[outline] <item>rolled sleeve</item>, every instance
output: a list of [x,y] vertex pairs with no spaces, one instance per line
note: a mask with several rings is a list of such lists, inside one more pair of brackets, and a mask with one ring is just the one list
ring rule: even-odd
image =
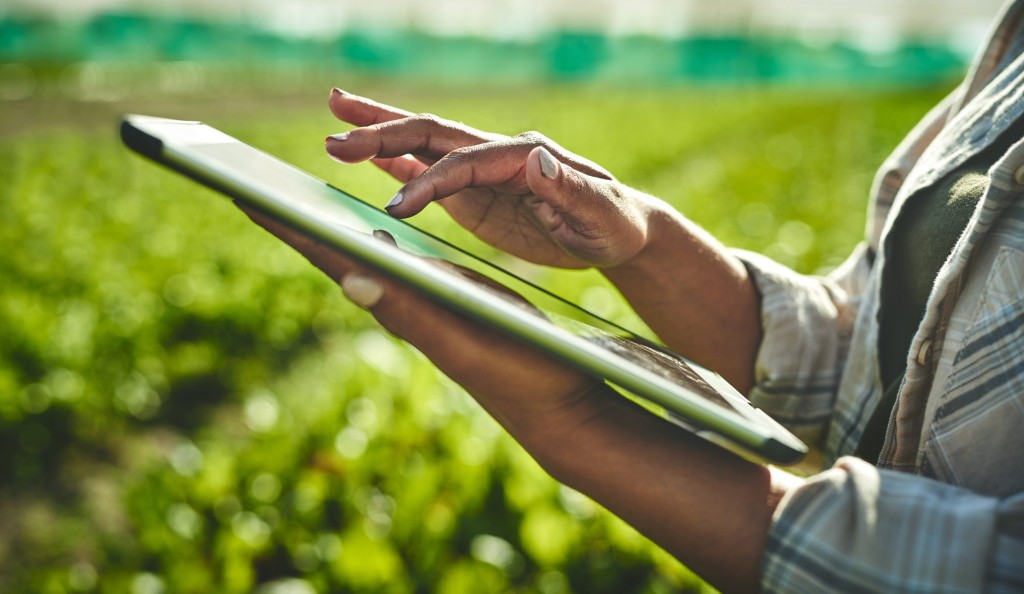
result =
[[830,417],[849,345],[859,299],[858,294],[865,284],[870,266],[866,248],[857,250],[845,264],[828,277],[802,275],[763,256],[737,250],[736,255],[744,262],[761,296],[762,340],[756,360],[755,385],[749,395],[752,402],[784,424],[800,438],[811,443],[819,441]]
[[857,458],[841,458],[836,465],[789,492],[779,504],[770,529],[763,564],[763,588],[765,592],[884,592],[957,593],[1023,591],[1024,579],[1024,494],[1005,499],[982,496],[965,489],[900,472],[881,470]]

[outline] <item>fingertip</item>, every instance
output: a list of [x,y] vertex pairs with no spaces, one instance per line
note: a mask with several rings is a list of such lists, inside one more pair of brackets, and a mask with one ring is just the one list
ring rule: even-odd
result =
[[384,208],[390,212],[394,208],[400,206],[404,201],[404,195],[403,191],[399,191],[386,203]]
[[369,309],[375,306],[383,296],[383,287],[378,280],[363,273],[350,273],[343,276],[340,280],[340,285],[347,298],[357,305],[365,309]]
[[350,164],[355,162],[341,157],[335,150],[331,150],[335,147],[333,145],[338,141],[328,136],[325,140],[325,150],[329,157],[338,162],[344,164]]
[[414,181],[402,187],[383,207],[392,218],[402,219],[409,218],[423,211],[434,199],[434,194],[429,186],[425,186]]
[[389,232],[383,229],[376,229],[372,231],[372,236],[380,240],[393,246],[393,247],[397,247],[397,241],[393,235]]
[[385,211],[393,218],[402,219],[409,217],[418,212],[411,208],[411,203],[407,198],[408,192],[408,188],[403,188],[394,195],[384,206]]
[[561,167],[559,162],[544,146],[540,146],[535,149],[538,158],[540,170],[543,177],[552,180],[556,180],[561,172]]
[[352,102],[347,100],[353,97],[353,95],[337,87],[333,87],[329,96],[328,103],[329,109],[335,117],[343,121],[349,121],[347,105]]
[[355,128],[348,131],[327,136],[324,140],[326,151],[331,158],[341,163],[348,164],[363,162],[376,156],[376,152],[372,145],[368,146],[365,128]]
[[530,152],[527,163],[527,183],[531,190],[545,201],[549,201],[556,198],[561,191],[561,187],[566,173],[564,165],[547,149],[539,145]]
[[564,183],[569,172],[568,166],[553,155],[551,151],[542,146],[537,146],[529,153],[527,164],[527,184],[539,195],[549,197],[554,193],[559,193],[561,187]]
[[329,95],[328,100],[328,106],[333,110],[334,103],[335,99],[341,98],[348,94],[347,92],[337,87],[333,87]]
[[531,190],[543,201],[556,210],[561,210],[581,195],[581,191],[590,186],[586,176],[582,174],[576,169],[558,158],[547,148],[539,146],[531,151],[527,167],[526,181]]

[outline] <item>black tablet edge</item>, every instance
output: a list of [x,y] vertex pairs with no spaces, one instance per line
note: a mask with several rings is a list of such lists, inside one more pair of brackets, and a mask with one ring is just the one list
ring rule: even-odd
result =
[[164,143],[160,139],[150,135],[133,125],[131,120],[136,117],[149,117],[130,114],[122,116],[120,128],[120,135],[124,144],[139,154],[158,164],[196,181],[209,188],[233,199],[240,199],[237,193],[213,179],[200,175],[193,171],[177,165],[164,157]]

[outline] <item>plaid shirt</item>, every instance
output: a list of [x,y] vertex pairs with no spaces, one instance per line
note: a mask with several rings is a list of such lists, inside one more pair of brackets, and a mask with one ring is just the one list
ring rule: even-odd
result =
[[954,250],[939,273],[908,356],[906,374],[893,409],[877,466],[851,457],[882,394],[877,358],[879,292],[890,227],[905,201],[981,151],[1024,112],[1024,0],[1009,2],[962,85],[923,120],[885,163],[875,181],[868,237],[845,264],[827,278],[805,277],[755,254],[741,253],[761,293],[764,332],[751,399],[806,441],[823,446],[827,469],[784,497],[773,520],[763,565],[763,586],[769,592],[855,591],[860,592],[1024,592],[1024,199],[1024,140],[1015,141],[990,170],[990,184]]

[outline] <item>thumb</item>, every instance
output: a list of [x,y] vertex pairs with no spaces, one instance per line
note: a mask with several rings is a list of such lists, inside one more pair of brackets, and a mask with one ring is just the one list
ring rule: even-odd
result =
[[532,150],[527,159],[526,168],[526,182],[532,193],[540,200],[530,202],[541,221],[552,230],[563,223],[581,223],[602,215],[607,208],[609,191],[614,190],[606,186],[616,183],[610,180],[594,177],[581,172],[569,165],[558,160],[549,150],[541,145]]
[[604,267],[617,265],[636,255],[644,246],[648,238],[648,226],[653,212],[651,200],[613,179],[591,175],[559,160],[545,147],[537,147],[529,154],[526,165],[526,182],[533,196],[524,202],[531,207],[538,222],[546,228],[554,241],[571,255],[593,266]]

